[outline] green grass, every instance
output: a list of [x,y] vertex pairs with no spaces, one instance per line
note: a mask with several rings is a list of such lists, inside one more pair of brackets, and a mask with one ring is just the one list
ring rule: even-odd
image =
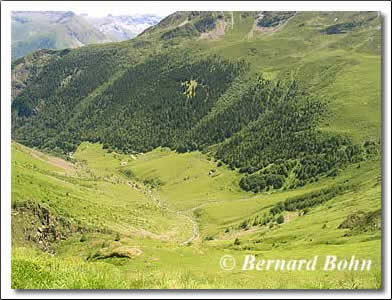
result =
[[261,72],[268,78],[294,78],[317,96],[330,101],[330,116],[322,129],[348,135],[358,142],[362,142],[366,140],[379,140],[381,135],[381,84],[380,19],[376,18],[370,21],[369,25],[346,34],[321,34],[320,30],[334,23],[336,17],[343,23],[361,18],[354,12],[327,13],[321,14],[317,12],[300,12],[275,32],[254,32],[252,39],[247,37],[252,28],[251,17],[239,19],[239,14],[235,14],[235,24],[233,30],[229,25],[223,40],[189,42],[189,47],[196,49],[203,55],[207,53],[218,54],[233,60],[244,59],[250,63],[251,72]]
[[[381,165],[380,158],[349,166],[336,177],[322,178],[317,182],[295,190],[267,192],[259,194],[243,192],[239,187],[240,175],[225,166],[220,167],[205,154],[198,152],[179,154],[164,148],[159,148],[144,154],[125,155],[106,152],[100,144],[82,143],[72,157],[74,163],[72,168],[64,168],[62,164],[48,156],[13,143],[12,148],[12,204],[31,200],[46,206],[54,213],[94,230],[85,233],[86,241],[81,242],[81,233],[76,233],[67,239],[56,244],[56,255],[52,256],[24,243],[23,230],[13,231],[12,263],[12,287],[20,289],[49,288],[74,288],[78,289],[101,288],[178,288],[182,289],[197,288],[328,289],[381,289],[381,230],[351,232],[337,227],[351,214],[359,211],[372,212],[381,208]],[[251,73],[263,72],[267,78],[295,77],[317,97],[329,100],[330,113],[321,130],[348,135],[359,143],[369,140],[379,141],[381,133],[381,59],[379,54],[377,28],[380,19],[373,20],[370,26],[348,34],[334,35],[321,34],[320,30],[334,23],[335,14],[306,12],[298,14],[276,32],[254,32],[252,38],[248,36],[254,23],[234,13],[234,29],[229,24],[224,38],[217,40],[197,40],[183,42],[198,55],[218,54],[234,60],[244,58],[250,62]],[[266,259],[309,259],[318,254],[321,261],[327,254],[349,259],[352,255],[374,261],[371,272],[305,271],[282,272],[266,271],[222,271],[219,266],[220,256],[231,254],[239,263],[245,254],[253,254]],[[283,213],[290,220],[271,226],[251,226],[254,219],[269,214],[270,208],[280,201],[345,182],[356,187],[311,209],[304,216],[289,212]],[[120,249],[140,249],[141,255],[128,258],[109,257],[95,260],[87,258],[116,252]],[[349,12],[339,13],[339,22],[346,22],[358,17]],[[192,236],[194,220],[197,224],[199,236],[186,245],[181,243]],[[249,230],[238,229],[241,223],[250,220]],[[124,51],[135,52],[127,49],[128,41],[120,45]],[[239,245],[234,245],[235,238],[239,238]],[[115,241],[117,232],[120,236],[120,241]]]
[[[269,212],[273,205],[288,198],[312,192],[332,185],[337,182],[348,182],[354,184],[359,184],[371,179],[371,181],[357,193],[360,195],[368,191],[369,186],[377,183],[377,193],[375,192],[373,200],[375,205],[380,205],[380,191],[381,187],[379,181],[380,175],[379,162],[371,161],[361,165],[359,170],[355,165],[347,169],[337,178],[325,178],[317,183],[310,184],[302,188],[288,191],[279,191],[252,195],[250,192],[248,198],[234,202],[232,201],[224,201],[217,203],[211,203],[210,205],[200,208],[201,218],[200,217],[201,226],[206,230],[205,235],[214,235],[218,231],[222,231],[226,228],[234,225],[247,218],[253,218],[257,215],[262,215]],[[363,199],[362,205],[369,206],[370,204]],[[328,207],[333,201],[326,203],[322,208]],[[358,210],[362,207],[357,202]]]
[[355,55],[358,63],[338,73],[334,82],[321,92],[334,100],[329,107],[334,116],[328,121],[329,125],[327,129],[351,135],[356,141],[371,140],[379,141],[381,137],[381,84],[381,61],[379,56]]
[[[38,203],[42,203],[51,208],[59,215],[75,220],[89,227],[114,230],[126,235],[135,234],[158,236],[164,238],[174,238],[183,239],[182,234],[186,235],[190,228],[179,224],[179,217],[170,212],[163,212],[157,207],[156,203],[145,194],[142,189],[128,185],[128,181],[115,169],[121,166],[119,160],[109,158],[103,163],[97,158],[94,169],[82,162],[73,176],[67,174],[68,170],[59,170],[54,166],[48,165],[29,154],[27,148],[13,143],[12,162],[12,203],[19,203],[31,200]],[[177,233],[179,225],[183,230]],[[79,153],[74,154],[78,158]]]
[[[238,183],[240,178],[238,174],[231,171],[225,166],[217,167],[217,163],[212,160],[208,160],[205,156],[198,152],[180,154],[162,149],[158,149],[143,155],[136,160],[130,162],[129,166],[136,176],[142,180],[154,178],[160,179],[163,183],[159,189],[161,197],[169,204],[178,209],[184,210],[193,208],[199,205],[214,201],[230,200],[246,197],[247,194],[240,190]],[[211,169],[216,171],[210,174]]]
[[[257,194],[240,192],[234,184],[239,175],[223,166],[218,168],[206,155],[199,153],[178,154],[164,149],[157,149],[151,152],[132,156],[105,152],[99,144],[83,143],[73,156],[75,170],[72,174],[30,154],[30,149],[14,143],[12,147],[13,203],[31,199],[44,204],[57,213],[87,225],[91,228],[108,227],[110,232],[89,232],[84,234],[86,240],[81,242],[81,234],[77,233],[56,245],[56,255],[53,257],[23,243],[23,237],[13,237],[12,260],[12,288],[73,288],[78,289],[149,288],[315,288],[381,288],[381,231],[359,233],[349,236],[344,236],[347,230],[337,228],[350,213],[360,210],[367,212],[381,208],[379,160],[362,163],[359,170],[355,165],[345,170],[336,178],[323,179],[316,183],[297,190]],[[219,264],[220,257],[226,254],[234,255],[240,265],[245,254],[252,254],[264,259],[309,259],[316,255],[320,257],[320,269],[326,254],[348,259],[353,255],[359,258],[372,259],[373,265],[371,272],[315,271],[310,273],[305,271],[287,271],[241,271],[238,266],[231,272],[221,270]],[[243,220],[267,213],[272,205],[289,197],[309,192],[332,184],[337,181],[347,181],[360,185],[358,190],[346,193],[311,209],[309,213],[273,227],[255,226],[246,231],[235,229],[225,232],[226,228],[236,225]],[[152,177],[160,179],[164,184],[151,192],[170,209],[157,207],[147,195],[133,190],[121,181],[130,180],[119,173],[122,168],[131,169],[134,175],[132,181],[138,184],[141,190],[148,190],[141,181]],[[191,222],[178,212],[193,209],[201,235],[189,245],[179,244],[191,235]],[[141,255],[128,257],[109,257],[120,249],[135,249],[141,250]],[[223,175],[211,177],[208,173],[213,167]],[[237,236],[241,244],[234,247],[233,242]],[[88,259],[103,254],[108,258]],[[120,232],[119,241],[115,241],[115,232]],[[203,240],[207,236],[212,236],[214,240]],[[208,193],[212,198],[203,197],[203,193]],[[17,235],[23,235],[22,231],[13,231]],[[48,155],[38,154],[49,159]],[[190,211],[183,214],[192,215]]]

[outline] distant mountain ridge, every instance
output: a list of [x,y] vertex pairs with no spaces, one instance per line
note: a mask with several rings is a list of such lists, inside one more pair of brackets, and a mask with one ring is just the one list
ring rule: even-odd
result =
[[86,16],[86,19],[94,25],[99,31],[120,41],[130,39],[134,37],[140,33],[147,28],[156,24],[162,19],[162,17],[155,15],[148,14],[131,16],[127,15],[114,16],[110,14],[105,17],[92,17]]
[[12,16],[12,58],[13,60],[40,49],[53,49],[76,48],[85,45],[90,44],[121,41],[130,39],[134,37],[146,28],[159,22],[160,17],[153,15],[129,16],[125,15],[121,16],[93,17],[84,14],[78,15],[71,11],[13,11]]

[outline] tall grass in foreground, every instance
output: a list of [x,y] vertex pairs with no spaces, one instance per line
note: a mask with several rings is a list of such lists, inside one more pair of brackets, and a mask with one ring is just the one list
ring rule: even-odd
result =
[[245,272],[225,272],[210,274],[197,274],[190,270],[168,271],[149,271],[141,272],[136,270],[132,272],[105,262],[87,262],[80,258],[61,259],[26,248],[14,248],[12,256],[12,277],[11,288],[16,289],[239,289],[243,288],[262,289],[381,289],[381,275],[379,271],[364,273],[360,275],[347,272],[334,277],[335,273],[330,273],[326,279],[325,274],[315,273],[269,273],[270,276],[266,276],[256,279],[251,277]]

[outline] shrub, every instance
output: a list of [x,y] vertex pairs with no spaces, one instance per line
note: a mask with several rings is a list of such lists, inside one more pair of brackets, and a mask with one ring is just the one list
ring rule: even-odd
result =
[[123,169],[119,171],[128,178],[134,178],[135,176],[132,170],[130,169]]
[[248,227],[248,220],[244,220],[240,225],[240,228],[243,229],[247,229]]
[[279,215],[279,216],[276,221],[277,221],[278,224],[280,224],[284,223],[284,216],[283,215]]

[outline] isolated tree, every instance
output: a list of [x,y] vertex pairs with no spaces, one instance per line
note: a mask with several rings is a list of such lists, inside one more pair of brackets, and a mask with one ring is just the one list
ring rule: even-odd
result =
[[276,221],[277,221],[278,224],[280,224],[284,223],[284,216],[283,215],[279,215],[279,216]]

